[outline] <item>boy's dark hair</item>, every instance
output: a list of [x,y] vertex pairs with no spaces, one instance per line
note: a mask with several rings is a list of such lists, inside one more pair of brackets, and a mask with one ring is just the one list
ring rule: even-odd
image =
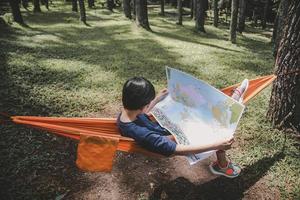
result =
[[146,79],[142,77],[133,77],[125,82],[122,92],[122,102],[125,109],[132,110],[137,110],[142,108],[146,105],[150,103],[155,97],[155,91],[154,87],[151,82]]

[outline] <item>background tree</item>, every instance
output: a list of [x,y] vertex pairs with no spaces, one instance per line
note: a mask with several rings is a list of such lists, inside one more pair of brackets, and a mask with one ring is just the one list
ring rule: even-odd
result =
[[36,12],[41,12],[40,4],[40,0],[33,0],[34,7],[33,11]]
[[165,14],[164,9],[165,1],[164,0],[160,0],[161,10],[160,15],[164,16]]
[[183,10],[182,5],[182,0],[177,0],[177,4],[178,16],[178,20],[176,24],[178,25],[182,25],[182,10],[183,12],[182,8]]
[[108,10],[113,11],[114,5],[114,0],[107,0],[107,6]]
[[267,18],[268,14],[269,7],[270,3],[269,5],[269,0],[265,0],[263,12],[262,21],[262,29],[265,29],[266,27]]
[[91,8],[95,7],[95,5],[94,0],[88,0],[88,7]]
[[191,16],[190,14],[192,20],[194,17],[194,0],[190,0],[190,8]]
[[9,2],[12,12],[14,21],[18,23],[23,24],[24,22],[20,11],[19,2],[18,0],[9,0]]
[[278,78],[274,81],[269,105],[268,116],[271,120],[273,124],[280,129],[291,129],[300,134],[300,33],[300,0],[290,0],[292,1],[287,1],[289,5],[286,17],[284,18],[285,22],[284,30],[284,34],[280,43],[279,49],[276,60],[275,67],[275,72]]
[[196,9],[195,18],[196,16],[195,26],[197,31],[204,32],[204,33],[206,32],[204,28],[205,18],[205,6],[206,0],[196,0],[196,5],[195,3]]
[[238,22],[237,29],[241,34],[244,31],[245,27],[246,12],[247,4],[247,0],[239,0],[238,18]]
[[80,19],[85,25],[86,23],[86,14],[84,0],[78,0],[79,4],[80,15]]
[[238,7],[238,0],[232,0],[231,10],[231,14],[230,29],[230,40],[232,43],[236,43],[236,35],[237,23]]
[[131,12],[131,7],[130,2],[132,1],[128,0],[123,0],[123,8],[125,16],[126,17],[130,19],[132,19]]
[[218,27],[218,22],[219,18],[218,11],[219,13],[218,4],[218,0],[213,0],[213,6],[214,20],[213,25],[216,27]]
[[28,8],[28,0],[22,0],[22,4],[23,8],[27,10]]
[[274,41],[273,48],[273,53],[274,57],[276,57],[278,49],[279,44],[283,34],[283,29],[285,20],[284,20],[286,16],[288,11],[289,1],[282,0],[280,2],[278,10],[275,21],[274,26],[272,38],[273,43]]
[[77,0],[72,0],[72,11],[74,12],[78,12],[78,5]]
[[135,1],[136,11],[136,21],[137,25],[142,27],[146,29],[147,30],[151,30],[149,25],[148,18],[148,17],[147,0],[137,0]]

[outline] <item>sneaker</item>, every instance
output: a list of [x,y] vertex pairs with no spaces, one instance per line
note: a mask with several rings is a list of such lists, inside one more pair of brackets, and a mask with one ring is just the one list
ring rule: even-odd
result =
[[238,176],[239,176],[240,172],[241,172],[241,168],[235,164],[231,162],[228,162],[227,167],[224,168],[220,167],[219,163],[217,161],[215,162],[210,164],[209,167],[211,172],[216,175],[221,175],[225,176],[229,178],[234,178]]
[[249,85],[249,83],[248,79],[244,79],[240,86],[236,88],[233,92],[233,93],[231,97],[237,101],[239,101],[241,104],[243,101],[243,97],[247,90]]

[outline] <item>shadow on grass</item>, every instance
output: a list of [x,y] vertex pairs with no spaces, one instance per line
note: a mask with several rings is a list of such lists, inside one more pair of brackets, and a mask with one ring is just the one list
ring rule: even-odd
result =
[[[49,135],[44,132],[9,124],[1,124],[0,129],[1,140],[0,143],[0,184],[1,186],[0,195],[2,199],[54,199],[60,195],[66,195],[70,192],[76,192],[79,190],[83,190],[93,184],[93,183],[84,179],[81,172],[74,165],[76,157],[76,144],[74,141]],[[0,77],[2,78],[0,84],[0,94],[1,98],[0,105],[0,110],[12,114],[28,114],[37,115],[41,114],[46,115],[50,114],[50,110],[55,109],[55,113],[61,111],[53,105],[47,105],[35,98],[32,98],[31,93],[34,84],[30,85],[25,85],[29,83],[18,82],[19,77],[10,69],[15,67],[8,62],[10,51],[15,51],[15,46],[10,43],[3,42],[0,35],[1,44],[6,51],[0,51]],[[5,39],[14,41],[18,38],[11,29],[5,30],[0,30],[5,32]],[[17,73],[22,74],[22,71]]]
[[255,163],[243,169],[241,174],[238,178],[231,179],[224,177],[219,177],[215,179],[205,183],[201,184],[194,184],[189,181],[183,177],[180,177],[174,180],[161,185],[155,189],[150,198],[151,200],[161,199],[161,195],[164,193],[168,195],[166,199],[179,200],[216,200],[216,199],[221,200],[229,199],[232,200],[238,200],[243,198],[246,191],[264,176],[273,165],[281,160],[285,157],[284,153],[280,152],[275,154],[271,157],[266,157],[259,160]]

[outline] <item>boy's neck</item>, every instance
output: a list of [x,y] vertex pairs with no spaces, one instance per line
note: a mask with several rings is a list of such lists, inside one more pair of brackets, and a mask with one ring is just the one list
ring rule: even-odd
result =
[[121,117],[121,121],[134,121],[139,114],[142,114],[142,110],[131,110],[123,109],[123,111]]

